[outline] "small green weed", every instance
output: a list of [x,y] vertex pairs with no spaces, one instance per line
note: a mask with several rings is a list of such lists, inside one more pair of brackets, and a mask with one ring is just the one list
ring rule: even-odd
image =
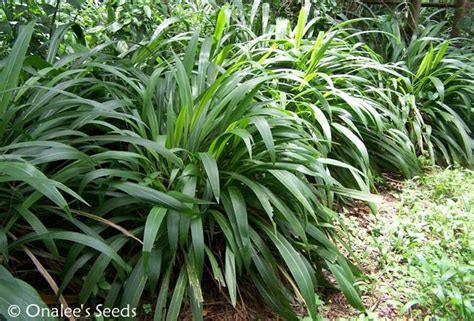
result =
[[366,263],[368,257],[374,256],[372,266],[368,267],[370,280],[364,290],[371,295],[390,297],[389,302],[398,312],[399,316],[408,316],[416,319],[443,320],[474,320],[474,172],[466,169],[453,168],[445,170],[434,169],[432,173],[425,176],[416,178],[406,183],[399,197],[399,209],[394,213],[381,212],[380,217],[375,218],[366,228],[362,228],[356,218],[350,216],[344,220],[351,237],[351,244],[355,245],[357,255]]

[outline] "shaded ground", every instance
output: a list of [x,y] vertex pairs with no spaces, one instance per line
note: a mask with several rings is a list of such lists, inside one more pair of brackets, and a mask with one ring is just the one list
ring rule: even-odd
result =
[[[204,282],[205,289],[203,287],[204,303],[203,313],[204,320],[228,321],[233,320],[239,321],[256,320],[284,320],[272,312],[272,310],[257,296],[252,296],[258,292],[248,281],[239,287],[238,296],[238,300],[236,308],[231,305],[230,300],[226,294],[226,289],[219,289],[214,282],[210,280],[209,282]],[[182,311],[181,321],[193,321],[191,309],[187,308]]]
[[[371,237],[369,227],[377,221],[375,220],[390,222],[396,214],[400,205],[398,200],[401,192],[402,183],[396,179],[387,177],[387,185],[380,189],[380,194],[382,200],[378,207],[378,211],[377,218],[372,214],[370,209],[365,203],[357,201],[353,203],[353,206],[346,210],[346,214],[351,217],[359,228],[359,232],[367,239]],[[376,287],[371,287],[362,292],[362,300],[365,306],[370,310],[372,315],[381,318],[392,319],[397,317],[398,311],[391,297],[385,293],[378,292]],[[351,307],[341,292],[334,292],[324,299],[325,304],[322,308],[323,316],[330,320],[335,320],[339,318],[353,318],[361,315],[361,312]],[[353,260],[366,275],[372,275],[379,270],[376,259],[380,254],[378,248],[372,248],[354,247],[354,253],[356,257],[360,258],[359,262]],[[351,244],[351,238],[346,241]],[[340,249],[347,254],[344,248]]]
[[353,258],[366,275],[359,283],[364,303],[368,310],[365,316],[351,308],[346,302],[342,294],[337,293],[324,298],[323,316],[331,320],[344,319],[373,320],[474,320],[474,172],[466,169],[453,168],[445,170],[434,169],[428,174],[410,181],[402,182],[392,177],[387,177],[388,187],[380,190],[383,200],[379,207],[379,214],[373,215],[365,204],[356,202],[341,218],[340,228],[349,232],[347,240],[354,252]]

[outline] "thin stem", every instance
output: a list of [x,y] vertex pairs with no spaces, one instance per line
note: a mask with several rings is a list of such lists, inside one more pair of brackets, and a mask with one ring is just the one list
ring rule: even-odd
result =
[[50,28],[50,33],[49,37],[50,39],[51,40],[56,21],[57,15],[60,9],[60,0],[57,0],[54,13],[52,18],[52,22]]

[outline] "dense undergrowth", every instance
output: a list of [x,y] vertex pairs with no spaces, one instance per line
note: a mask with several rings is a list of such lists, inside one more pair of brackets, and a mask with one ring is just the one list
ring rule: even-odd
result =
[[[352,305],[363,311],[354,275],[361,272],[338,251],[339,237],[332,224],[339,205],[357,198],[373,204],[378,200],[370,191],[381,171],[389,170],[410,177],[420,173],[419,155],[429,158],[433,163],[472,163],[472,139],[473,53],[444,37],[437,28],[428,26],[406,43],[395,29],[369,32],[365,29],[386,26],[383,19],[340,21],[308,15],[309,7],[303,8],[295,24],[286,19],[271,19],[267,5],[256,3],[250,8],[229,5],[219,10],[210,5],[174,7],[172,14],[153,10],[135,31],[133,13],[126,24],[91,2],[84,9],[82,21],[59,25],[47,36],[40,21],[20,25],[15,42],[5,50],[0,72],[0,174],[0,202],[3,212],[0,218],[0,251],[6,282],[0,285],[2,311],[17,299],[10,285],[23,279],[39,288],[39,272],[64,305],[63,294],[76,296],[80,305],[104,302],[107,307],[136,306],[143,301],[152,302],[155,319],[177,320],[183,302],[191,306],[195,320],[202,319],[202,279],[205,274],[214,278],[235,306],[241,278],[250,279],[261,295],[277,313],[291,320],[296,318],[291,302],[298,301],[306,306],[311,317],[317,318],[315,290],[329,286],[328,271]],[[150,37],[142,36],[153,27]]]

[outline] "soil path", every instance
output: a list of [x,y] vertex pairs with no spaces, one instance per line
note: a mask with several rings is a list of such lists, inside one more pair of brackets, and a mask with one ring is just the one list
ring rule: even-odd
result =
[[[354,263],[367,275],[369,279],[365,281],[369,285],[369,291],[362,291],[362,299],[365,306],[372,312],[371,316],[379,318],[383,320],[409,320],[397,317],[398,311],[394,303],[394,299],[387,294],[379,291],[377,286],[379,282],[389,283],[391,276],[380,274],[379,251],[376,247],[365,247],[361,242],[351,242],[350,236],[346,241],[350,244],[356,257],[360,259],[359,264],[353,259]],[[345,213],[357,224],[355,224],[359,239],[367,240],[371,240],[372,227],[375,225],[376,221],[389,223],[394,220],[400,207],[399,196],[401,192],[402,182],[389,177],[385,177],[387,181],[386,186],[381,188],[379,192],[382,200],[378,206],[378,212],[375,216],[365,203],[356,201]],[[350,306],[344,296],[341,292],[330,293],[324,298],[323,317],[330,320],[345,319],[352,319],[361,315],[361,312],[356,310]],[[377,274],[377,279],[371,279],[369,278]],[[404,298],[397,298],[397,301],[404,301]],[[349,254],[344,249],[340,249],[346,254]]]

